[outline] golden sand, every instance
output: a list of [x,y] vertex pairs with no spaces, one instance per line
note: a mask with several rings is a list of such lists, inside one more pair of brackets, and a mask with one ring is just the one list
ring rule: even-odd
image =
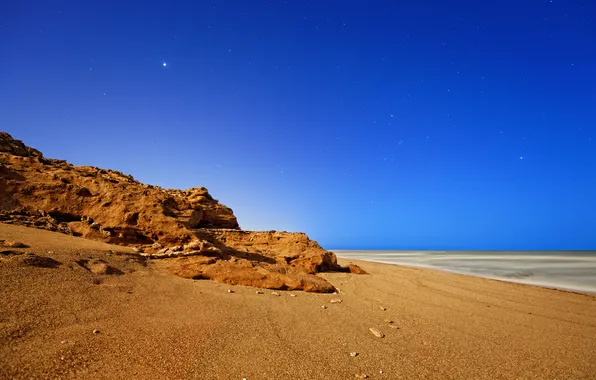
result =
[[[23,242],[30,248],[2,248],[17,253],[32,253],[57,261],[53,268],[28,265],[24,255],[0,254],[0,378],[163,379],[352,379],[365,374],[371,379],[596,379],[596,296],[581,294],[422,269],[355,261],[371,274],[326,273],[321,275],[341,290],[338,295],[277,291],[279,297],[255,288],[225,285],[205,280],[196,281],[177,277],[165,270],[166,262],[155,260],[144,263],[117,252],[132,250],[55,233],[0,224],[0,238]],[[113,274],[98,274],[87,269],[100,259],[116,270]],[[378,338],[370,329],[383,333]]]

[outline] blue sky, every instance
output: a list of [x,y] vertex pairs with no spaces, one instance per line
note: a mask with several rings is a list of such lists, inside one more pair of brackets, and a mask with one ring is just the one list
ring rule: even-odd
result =
[[78,164],[114,168],[145,182],[177,189],[205,185],[216,198],[233,208],[243,228],[303,231],[330,249],[596,249],[596,130],[596,4],[590,1],[537,0],[488,2],[465,0],[443,1],[190,1],[150,2],[142,7],[133,2],[21,1],[0,4],[0,129],[51,156]]

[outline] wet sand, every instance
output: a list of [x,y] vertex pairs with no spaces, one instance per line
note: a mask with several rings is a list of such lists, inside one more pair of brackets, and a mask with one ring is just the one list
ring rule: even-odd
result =
[[[596,378],[596,296],[422,269],[352,260],[371,274],[365,275],[338,273],[321,274],[341,290],[338,295],[279,291],[277,297],[266,289],[262,295],[254,288],[183,279],[169,274],[164,261],[153,260],[146,263],[118,253],[132,250],[50,232],[0,224],[0,238],[21,241],[30,248],[1,248],[17,252],[27,252],[51,258],[57,262],[52,268],[27,265],[22,255],[0,254],[0,378],[161,379],[352,379],[357,375],[367,375],[372,379],[512,379],[516,378],[565,379]],[[114,274],[96,274],[86,269],[84,260],[102,259],[119,271]],[[368,330],[373,326],[386,336],[379,339]],[[341,299],[342,303],[331,303],[331,299]]]

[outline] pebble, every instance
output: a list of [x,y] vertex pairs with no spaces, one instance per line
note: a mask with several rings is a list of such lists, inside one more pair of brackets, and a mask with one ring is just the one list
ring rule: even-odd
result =
[[383,370],[380,370],[379,373],[382,374],[384,373]]
[[394,325],[389,325],[389,327],[395,329],[399,329],[399,327]]
[[381,331],[374,327],[369,329],[372,334],[379,338],[383,338],[385,336]]
[[259,294],[265,294],[261,291],[258,290],[254,293]]
[[94,329],[93,332],[95,334],[99,334],[100,332],[100,330],[96,329]]
[[393,323],[393,320],[389,319],[385,319],[384,322],[391,324]]
[[326,309],[328,307],[326,305],[322,305],[321,307],[322,309]]
[[230,293],[235,293],[234,290],[230,289],[228,289],[227,292]]
[[355,357],[359,354],[356,352],[351,352],[350,355],[351,357]]
[[336,295],[339,293],[336,291],[331,294]]
[[280,294],[276,292],[271,292],[271,295],[276,296],[280,296]]
[[65,340],[61,341],[61,344],[66,344],[67,342],[68,341]]
[[387,309],[385,307],[381,306],[378,307],[383,311],[386,311]]
[[355,377],[359,379],[368,379],[368,375],[364,374],[356,374]]
[[141,248],[137,247],[133,247],[133,251],[137,253],[142,253],[145,251]]
[[339,303],[343,302],[342,299],[332,299],[331,298],[330,303]]
[[290,297],[298,297],[294,294],[290,294]]

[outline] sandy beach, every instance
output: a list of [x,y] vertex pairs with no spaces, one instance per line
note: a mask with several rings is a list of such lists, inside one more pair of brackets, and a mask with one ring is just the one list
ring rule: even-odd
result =
[[[132,249],[36,229],[0,224],[0,239],[23,242],[28,248],[4,248],[0,258],[0,378],[191,379],[352,379],[367,376],[372,379],[587,379],[596,377],[596,296],[421,269],[353,260],[370,274],[322,273],[339,291],[339,295],[298,292],[261,290],[249,287],[226,285],[207,280],[189,280],[170,274],[166,260],[140,260],[132,256]],[[98,274],[88,268],[99,259],[108,264],[113,273]],[[369,329],[376,328],[385,336],[378,339]]]

